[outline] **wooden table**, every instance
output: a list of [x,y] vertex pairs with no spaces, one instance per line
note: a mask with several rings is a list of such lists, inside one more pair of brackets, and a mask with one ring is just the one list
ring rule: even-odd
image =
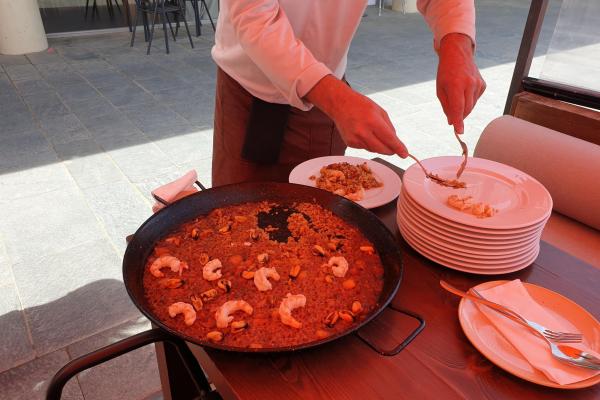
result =
[[[418,337],[396,357],[385,357],[376,353],[355,336],[351,335],[326,345],[302,352],[276,355],[258,355],[238,354],[206,349],[190,344],[190,348],[224,399],[463,399],[600,399],[600,385],[591,388],[569,391],[548,388],[530,383],[505,372],[491,363],[472,346],[460,328],[457,315],[458,298],[444,291],[439,285],[439,280],[443,279],[461,288],[467,288],[487,280],[519,278],[524,281],[540,285],[565,295],[584,307],[596,317],[600,316],[600,271],[542,241],[540,254],[533,265],[519,272],[497,276],[480,276],[464,273],[439,266],[416,253],[400,237],[395,218],[397,206],[394,202],[373,211],[397,237],[403,253],[404,277],[393,304],[424,316],[427,325]],[[364,334],[388,347],[392,347],[403,339],[417,324],[411,319],[386,311],[363,330]],[[401,170],[389,165],[401,175]]]

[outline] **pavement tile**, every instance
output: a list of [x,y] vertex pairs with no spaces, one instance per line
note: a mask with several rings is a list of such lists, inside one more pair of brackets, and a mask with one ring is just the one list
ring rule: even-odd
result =
[[[0,197],[3,203],[0,208],[0,234],[3,238],[9,255],[14,265],[31,263],[46,255],[56,253],[90,241],[106,237],[96,218],[65,168],[63,164],[54,164],[47,166],[30,169],[31,175],[24,176],[29,179],[20,179],[20,185],[32,186],[39,194],[26,193],[30,196],[18,198],[20,193],[26,190],[11,182],[11,174],[2,175],[2,182],[8,182],[6,190],[3,185]],[[60,171],[60,177],[50,176],[57,182],[52,182],[44,172],[48,170],[57,175],[56,168]],[[18,171],[15,176],[22,177],[22,171]],[[49,188],[55,190],[48,192],[42,192]],[[10,192],[10,187],[15,189]]]
[[77,84],[82,84],[86,83],[85,79],[75,71],[69,68],[66,68],[50,74],[46,77],[46,81],[54,87],[59,88],[63,86],[67,86]]
[[57,75],[65,74],[71,72],[71,73],[75,72],[70,65],[63,61],[63,62],[52,63],[48,64],[39,64],[35,65],[36,68],[44,78],[48,78]]
[[16,93],[15,88],[12,83],[5,74],[0,74],[0,98],[10,96],[14,96]]
[[99,88],[99,91],[114,105],[118,107],[134,104],[143,103],[154,101],[152,97],[138,86],[133,84],[127,84],[129,85],[118,86],[114,86]]
[[5,67],[15,65],[23,65],[28,64],[30,63],[28,59],[24,56],[22,55],[6,55],[0,54],[0,65]]
[[[78,380],[86,400],[103,400],[107,399],[116,400],[144,399],[161,390],[161,386],[155,353],[153,345],[148,345],[110,361],[78,374]],[[150,328],[150,323],[145,318],[140,317],[91,337],[68,347],[69,354],[76,357],[123,339]]]
[[14,282],[12,271],[12,263],[8,255],[4,242],[0,239],[0,286],[9,284],[13,284]]
[[121,108],[125,115],[143,132],[155,137],[163,132],[167,132],[175,130],[182,132],[191,132],[191,127],[187,121],[168,107],[159,104],[155,102],[138,104]]
[[36,95],[42,93],[48,93],[56,91],[52,86],[48,85],[45,80],[41,79],[33,79],[29,80],[16,81],[15,85],[18,91],[23,95]]
[[83,189],[83,192],[91,209],[104,226],[115,248],[119,250],[121,255],[124,254],[126,246],[125,238],[136,231],[146,219],[150,217],[152,213],[150,204],[143,196],[136,187],[125,181],[121,181],[102,185],[99,185]]
[[130,85],[132,82],[130,78],[122,74],[117,70],[113,68],[96,71],[81,71],[82,76],[96,88],[115,87]]
[[78,62],[85,61],[98,60],[99,56],[95,52],[85,48],[69,47],[59,47],[59,52],[62,56],[68,62]]
[[50,141],[54,144],[66,143],[75,140],[90,138],[90,134],[84,127],[78,118],[73,114],[65,114],[63,115],[58,115],[44,118],[40,123]]
[[109,183],[119,182],[125,179],[125,177],[115,164],[93,140],[89,139],[71,141],[67,143],[57,144],[54,147],[58,155],[65,165],[80,188],[87,188]]
[[21,163],[20,158],[21,157],[28,154],[33,154],[51,151],[50,145],[43,133],[38,130],[30,130],[32,131],[23,132],[17,135],[10,135],[6,137],[0,137],[0,166],[17,165]]
[[[61,350],[36,359],[30,362],[0,374],[0,399],[21,400],[45,400],[46,390],[50,380],[59,369],[69,361],[69,356],[65,350]],[[77,380],[73,378],[66,384],[62,394],[62,400],[84,400],[84,398]]]
[[26,55],[26,56],[31,63],[35,65],[45,64],[64,63],[64,59],[51,47],[44,51],[36,53],[30,53]]
[[20,102],[19,98],[15,98],[15,103],[5,106],[0,102],[0,115],[2,115],[2,126],[0,129],[0,140],[13,136],[19,135],[39,129],[36,122],[33,118],[31,113],[28,107]]
[[97,97],[86,100],[68,103],[68,106],[71,111],[76,114],[81,121],[89,121],[102,116],[109,115],[117,113],[117,110],[109,101],[102,97]]
[[171,108],[193,125],[205,128],[212,128],[214,124],[214,95],[212,99],[204,100],[207,96],[203,95],[202,97],[196,98],[192,98],[186,102],[171,104]]
[[119,167],[129,179],[132,183],[137,183],[154,176],[158,176],[178,171],[170,159],[153,143],[138,143],[135,139],[125,147],[117,148],[109,151],[109,154]]
[[7,74],[10,78],[10,79],[14,81],[23,80],[38,79],[40,76],[38,71],[33,65],[29,64],[22,65],[13,65],[5,66],[4,69]]
[[[84,118],[82,121],[85,126],[91,133],[94,139],[119,138],[137,134],[141,136],[141,133],[133,123],[121,113],[117,112],[111,115],[102,115],[95,117]],[[101,143],[97,140],[99,144],[104,145],[106,142]]]
[[76,83],[68,85],[63,85],[56,88],[58,92],[63,101],[67,104],[69,104],[81,101],[88,100],[100,97],[98,93],[92,86],[85,82],[83,83]]
[[[13,270],[28,324],[30,328],[34,347],[38,355],[43,355],[105,330],[138,316],[139,313],[131,301],[122,282],[121,261],[114,248],[103,239],[90,241],[56,252],[48,252],[36,261],[15,264]],[[39,282],[43,282],[44,290],[40,290]]]
[[16,366],[32,360],[35,355],[29,336],[28,330],[25,324],[25,320],[16,289],[11,276],[11,283],[0,284],[0,328],[2,332],[0,336],[0,368],[0,373]]
[[57,189],[70,182],[68,175],[62,166],[54,163],[59,163],[58,155],[52,150],[36,153],[30,152],[5,156],[0,156],[0,204],[4,201],[10,201],[18,198],[25,197]]
[[174,164],[180,164],[200,159],[212,157],[212,129],[200,130],[191,132],[187,134],[181,134],[163,138],[154,142],[171,160]]
[[135,82],[140,86],[152,93],[171,88],[182,88],[188,86],[188,82],[180,78],[176,77],[171,77],[167,76],[160,79],[156,78],[142,79],[136,79]]
[[46,117],[50,117],[61,114],[67,114],[70,112],[55,93],[45,93],[43,94],[24,96],[25,100],[37,118],[42,119]]

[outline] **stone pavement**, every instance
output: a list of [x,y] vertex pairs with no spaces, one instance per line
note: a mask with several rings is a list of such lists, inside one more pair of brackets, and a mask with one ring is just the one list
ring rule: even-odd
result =
[[[210,184],[215,67],[209,55],[213,38],[206,28],[204,37],[193,39],[197,47],[192,50],[182,36],[167,56],[159,33],[150,56],[146,56],[140,34],[135,48],[128,47],[129,34],[120,33],[49,40],[53,51],[23,56],[0,56],[0,367],[0,399],[42,399],[48,379],[70,359],[147,328],[148,323],[130,302],[122,283],[120,262],[125,248],[124,237],[133,232],[151,214],[149,190],[195,168],[202,182]],[[436,57],[432,49],[430,33],[419,15],[404,15],[388,11],[380,17],[370,8],[358,31],[349,55],[348,81],[387,110],[402,140],[416,156],[423,158],[460,152],[435,96]],[[473,148],[483,127],[493,118],[501,116],[529,2],[478,0],[478,36],[477,59],[489,87],[466,123],[465,141]],[[64,399],[131,399],[160,398],[159,383],[153,347],[147,347],[85,372],[69,383]],[[544,31],[553,28],[559,4],[553,1]],[[406,168],[410,163],[397,157],[385,157],[396,164]],[[539,52],[543,56],[550,36],[543,34]],[[364,151],[350,149],[347,154],[368,157],[375,156]]]

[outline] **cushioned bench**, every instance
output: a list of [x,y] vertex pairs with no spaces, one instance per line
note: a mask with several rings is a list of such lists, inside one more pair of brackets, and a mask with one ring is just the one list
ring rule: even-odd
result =
[[542,239],[586,262],[600,268],[600,146],[528,122],[511,116],[502,116],[492,121],[484,130],[475,149],[474,156],[500,162],[522,170],[540,181],[548,190],[552,196],[554,205],[552,215],[543,232]]

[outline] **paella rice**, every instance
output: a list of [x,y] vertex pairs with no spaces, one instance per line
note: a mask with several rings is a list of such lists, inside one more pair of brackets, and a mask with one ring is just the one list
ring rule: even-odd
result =
[[[377,251],[358,229],[317,204],[303,203],[283,205],[261,201],[219,208],[183,225],[157,242],[147,261],[143,281],[146,299],[151,311],[167,326],[188,336],[239,348],[268,348],[294,346],[320,340],[344,331],[363,320],[371,312],[379,307],[379,296],[383,287],[384,269]],[[158,261],[166,257],[176,258],[179,264],[172,260]]]

